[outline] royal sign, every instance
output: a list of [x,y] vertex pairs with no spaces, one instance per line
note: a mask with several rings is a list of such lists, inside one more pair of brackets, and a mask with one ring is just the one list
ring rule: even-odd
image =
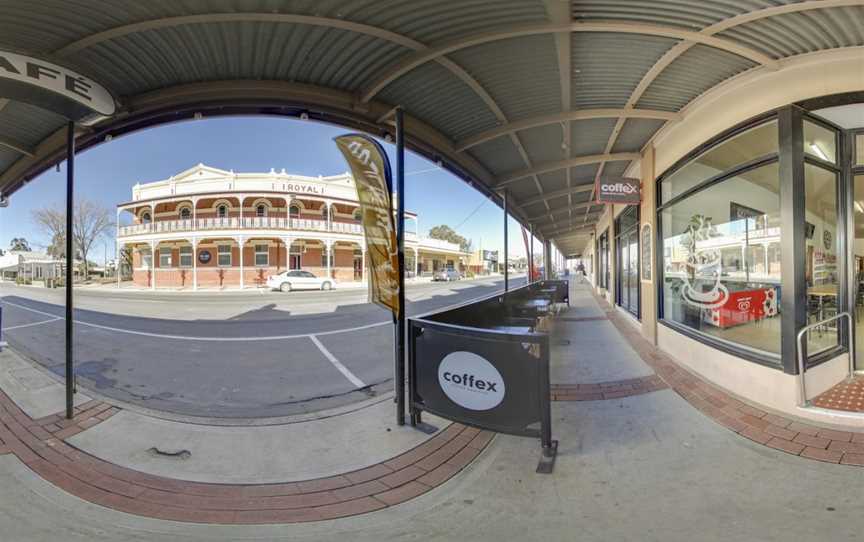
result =
[[641,180],[633,178],[621,178],[617,179],[598,179],[595,185],[596,203],[625,204],[629,205],[641,203]]
[[96,114],[106,116],[114,115],[116,108],[115,100],[108,90],[93,80],[64,67],[32,57],[0,50],[0,96],[28,103],[52,111],[72,120],[81,120]]
[[391,172],[388,158],[383,148],[370,137],[360,134],[349,134],[333,138],[345,158],[352,172],[355,181],[370,266],[369,292],[371,301],[392,311],[396,319],[402,312],[398,297],[399,285],[398,247],[396,240],[395,222],[391,202]]

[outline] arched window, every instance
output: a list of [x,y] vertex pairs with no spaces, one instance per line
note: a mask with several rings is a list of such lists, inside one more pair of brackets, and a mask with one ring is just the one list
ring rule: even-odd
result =
[[217,216],[220,218],[224,218],[228,216],[228,206],[224,204],[218,206],[217,211]]
[[256,216],[259,217],[265,217],[267,214],[267,210],[265,205],[263,204],[259,204],[256,208]]
[[149,211],[146,211],[141,214],[141,222],[146,224],[151,222],[151,215]]
[[355,220],[360,221],[362,218],[362,213],[360,209],[359,208],[354,211],[353,216]]
[[289,209],[289,216],[292,218],[299,218],[300,214],[300,208],[298,205],[294,205],[292,204]]
[[187,219],[191,218],[191,209],[187,207],[184,207],[180,209],[180,219]]

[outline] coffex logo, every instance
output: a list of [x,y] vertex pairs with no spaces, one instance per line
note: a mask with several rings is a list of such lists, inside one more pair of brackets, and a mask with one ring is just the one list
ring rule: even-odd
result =
[[613,193],[632,194],[638,192],[638,187],[629,184],[619,183],[613,184],[605,184],[601,185],[601,191],[608,193]]
[[440,388],[448,398],[458,405],[466,409],[478,411],[489,410],[496,407],[503,401],[506,389],[504,381],[500,373],[489,361],[474,353],[465,351],[459,351],[451,353],[444,357],[438,368],[438,379]]
[[479,378],[475,380],[475,376],[472,374],[454,375],[448,371],[443,374],[443,380],[457,384],[462,384],[481,390],[495,391],[498,384],[497,382],[492,382],[485,380]]

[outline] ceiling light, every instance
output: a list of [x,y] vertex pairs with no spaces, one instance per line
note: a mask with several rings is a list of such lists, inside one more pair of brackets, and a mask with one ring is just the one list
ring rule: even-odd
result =
[[195,112],[193,116],[195,120],[201,120],[203,117],[202,113],[198,112]]
[[303,120],[308,120],[309,118],[309,116],[307,112],[302,112],[300,115],[300,119]]
[[856,201],[854,202],[854,206],[857,212],[864,214],[864,207],[860,202]]
[[830,160],[826,153],[815,143],[811,143],[810,146],[811,150],[820,158],[825,161],[830,161]]

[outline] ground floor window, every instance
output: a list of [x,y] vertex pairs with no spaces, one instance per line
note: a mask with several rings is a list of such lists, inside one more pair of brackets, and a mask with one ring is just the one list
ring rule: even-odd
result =
[[171,247],[161,247],[159,250],[159,266],[162,268],[166,268],[171,267]]
[[181,246],[179,250],[180,267],[193,267],[193,251],[192,246]]
[[664,206],[660,212],[663,252],[662,319],[735,346],[776,356],[781,350],[780,279],[780,249],[781,243],[779,181],[779,164],[774,161],[742,171],[733,171],[719,181],[712,176],[704,188]]
[[326,246],[322,248],[321,259],[321,266],[326,268],[329,264],[329,251],[327,247]]
[[229,267],[232,265],[231,250],[231,245],[219,245],[217,248],[217,265],[221,267]]
[[616,219],[616,245],[617,249],[616,266],[616,303],[623,308],[638,318],[640,314],[639,245],[639,220],[638,207],[630,206]]
[[609,249],[608,230],[598,238],[597,248],[598,258],[598,286],[601,288],[608,289],[609,275]]
[[268,245],[264,244],[256,244],[254,248],[255,248],[255,266],[269,266],[269,249]]

